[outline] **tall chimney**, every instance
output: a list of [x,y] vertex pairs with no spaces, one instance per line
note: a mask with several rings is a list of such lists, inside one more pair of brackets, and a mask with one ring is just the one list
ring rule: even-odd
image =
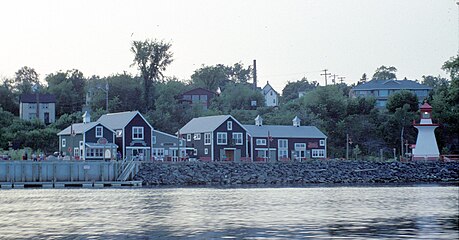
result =
[[253,60],[253,87],[255,91],[257,88],[257,73],[256,64],[256,60]]

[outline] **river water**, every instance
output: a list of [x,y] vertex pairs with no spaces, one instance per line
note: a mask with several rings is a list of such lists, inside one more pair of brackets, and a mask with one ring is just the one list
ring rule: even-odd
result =
[[85,239],[89,238],[116,239],[226,239],[302,239],[306,238],[323,239],[459,239],[459,186],[420,185],[419,186],[386,186],[368,187],[364,186],[255,188],[164,188],[82,189],[46,189],[0,190],[0,239],[46,238],[51,239]]

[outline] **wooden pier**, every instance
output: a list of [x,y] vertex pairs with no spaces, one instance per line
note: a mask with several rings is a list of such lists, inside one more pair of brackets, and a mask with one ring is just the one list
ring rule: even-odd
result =
[[123,161],[46,161],[41,162],[33,161],[4,161],[0,162],[0,189],[21,188],[69,188],[73,187],[88,188],[121,187],[138,187],[142,185],[141,181],[132,180],[139,169],[140,162],[123,160]]

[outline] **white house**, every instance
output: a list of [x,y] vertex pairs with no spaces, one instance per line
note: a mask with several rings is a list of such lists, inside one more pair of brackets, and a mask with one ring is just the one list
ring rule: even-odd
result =
[[263,87],[262,92],[265,98],[266,106],[273,107],[280,105],[278,101],[279,95],[269,83],[268,81],[267,84]]
[[49,124],[55,122],[55,111],[56,99],[54,95],[48,94],[23,94],[20,96],[19,117],[24,120],[30,120],[38,118],[42,123]]

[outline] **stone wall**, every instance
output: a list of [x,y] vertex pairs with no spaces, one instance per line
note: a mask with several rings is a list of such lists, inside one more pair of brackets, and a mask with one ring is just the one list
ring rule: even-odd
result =
[[423,162],[388,162],[323,160],[321,161],[294,162],[256,163],[216,162],[198,162],[164,163],[160,162],[144,163],[134,179],[143,181],[144,185],[222,185],[245,184],[294,184],[317,183],[399,183],[422,182],[459,182],[459,162],[441,162],[435,161]]

